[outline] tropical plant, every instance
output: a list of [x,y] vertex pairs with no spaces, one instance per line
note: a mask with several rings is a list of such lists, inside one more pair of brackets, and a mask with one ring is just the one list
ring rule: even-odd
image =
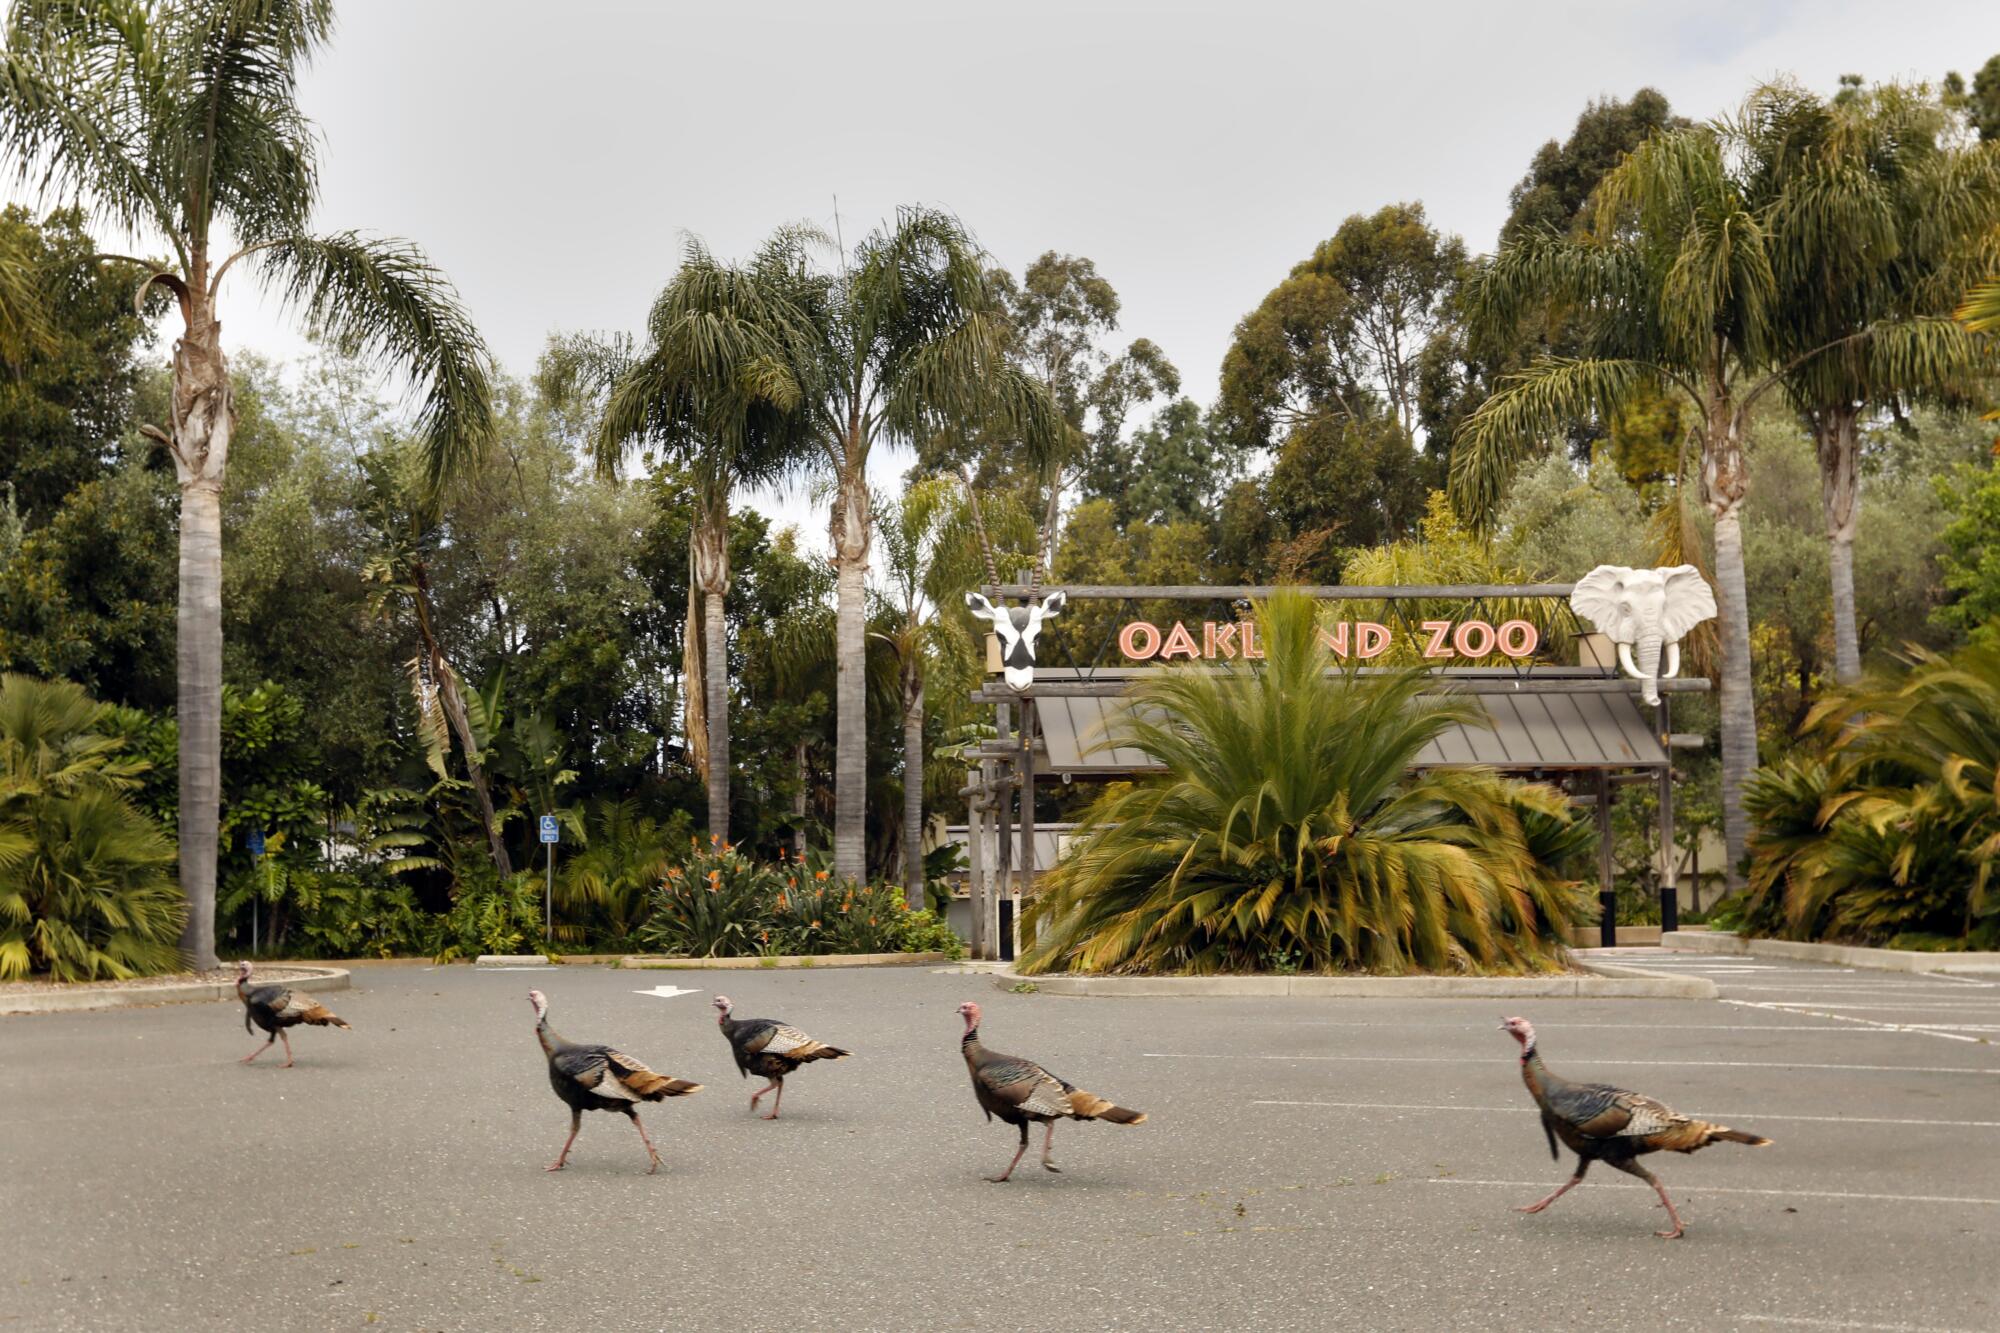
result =
[[462,867],[450,910],[440,920],[436,958],[441,961],[482,954],[512,954],[547,949],[548,943],[544,938],[544,887],[542,877],[526,870],[501,879],[486,861],[474,860]]
[[634,799],[620,798],[595,802],[587,819],[588,836],[581,847],[569,855],[557,878],[557,899],[565,914],[559,933],[579,925],[573,918],[579,910],[586,912],[593,932],[621,944],[631,940],[652,909],[654,890],[667,879],[667,872],[684,858],[690,840],[688,812],[678,809],[664,822],[643,811]]
[[63,982],[115,978],[172,970],[186,907],[171,877],[173,845],[128,796],[146,766],[123,753],[123,740],[105,728],[108,711],[74,684],[0,675],[0,980],[44,970]]
[[711,842],[680,866],[669,867],[656,887],[650,915],[638,934],[648,948],[677,957],[705,957],[753,955],[760,952],[760,934],[769,930],[771,901],[778,896],[776,873],[729,845]]
[[[310,327],[351,349],[410,374],[419,406],[414,428],[433,484],[482,446],[491,432],[487,355],[444,277],[408,242],[307,230],[318,185],[315,136],[296,99],[299,72],[326,43],[334,20],[330,0],[248,5],[229,0],[17,0],[9,12],[0,59],[0,145],[25,181],[84,205],[100,220],[170,251],[162,260],[99,255],[136,273],[139,298],[158,285],[173,294],[179,314],[170,423],[144,429],[170,456],[182,493],[179,670],[180,879],[189,907],[184,947],[197,968],[213,966],[221,705],[221,498],[236,415],[217,311],[222,279],[244,259]],[[215,249],[218,227],[240,247],[226,256]]]
[[1747,930],[1807,939],[1829,938],[1881,945],[1906,934],[1955,941],[1959,947],[1992,948],[2000,944],[2000,893],[1994,892],[1995,865],[2000,862],[2000,642],[1977,642],[1945,655],[1913,648],[1906,669],[1829,692],[1808,717],[1805,731],[1824,745],[1824,756],[1802,756],[1762,777],[1746,794],[1760,822],[1751,862],[1751,887],[1739,911]]
[[1329,671],[1313,601],[1282,591],[1257,611],[1266,658],[1261,668],[1175,669],[1144,681],[1133,692],[1135,707],[1115,743],[1143,748],[1168,772],[1104,795],[1087,811],[1071,854],[1056,867],[1023,922],[1035,940],[1021,962],[1022,971],[1233,971],[1265,969],[1282,958],[1308,970],[1540,970],[1559,965],[1566,931],[1583,913],[1581,894],[1557,872],[1577,837],[1561,793],[1478,769],[1410,771],[1423,746],[1449,727],[1479,722],[1481,712],[1470,701],[1422,697],[1430,682],[1419,672],[1369,677]]
[[1608,420],[1633,402],[1665,393],[1691,408],[1691,434],[1699,445],[1701,493],[1713,519],[1720,631],[1723,808],[1730,885],[1739,888],[1747,828],[1740,790],[1758,761],[1741,513],[1749,482],[1743,443],[1753,411],[1766,394],[1810,381],[1821,359],[1874,358],[1897,365],[1963,347],[1933,320],[1914,330],[1906,320],[1824,330],[1817,345],[1788,320],[1806,262],[1836,253],[1801,240],[1812,224],[1793,221],[1801,205],[1771,188],[1791,145],[1781,133],[1768,133],[1755,103],[1737,121],[1667,130],[1644,141],[1603,178],[1594,196],[1594,231],[1584,236],[1527,233],[1506,244],[1468,282],[1467,301],[1475,326],[1505,331],[1552,309],[1571,311],[1588,331],[1577,357],[1544,357],[1504,382],[1460,427],[1452,462],[1452,491],[1461,512],[1489,523],[1514,465],[1533,448],[1586,419]]

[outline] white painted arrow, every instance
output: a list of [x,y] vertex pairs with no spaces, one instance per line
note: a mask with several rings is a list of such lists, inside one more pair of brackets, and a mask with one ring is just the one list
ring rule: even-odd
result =
[[672,998],[683,995],[700,993],[700,989],[683,989],[672,985],[662,984],[648,990],[635,991],[634,993],[662,998]]

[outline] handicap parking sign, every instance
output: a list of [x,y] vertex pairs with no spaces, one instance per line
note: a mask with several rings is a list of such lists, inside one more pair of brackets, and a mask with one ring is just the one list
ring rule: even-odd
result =
[[541,843],[552,844],[559,842],[559,827],[557,817],[553,815],[544,815],[539,818],[539,834]]

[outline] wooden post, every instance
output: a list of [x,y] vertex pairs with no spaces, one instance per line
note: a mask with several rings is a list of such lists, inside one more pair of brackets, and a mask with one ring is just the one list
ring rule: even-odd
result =
[[1616,903],[1611,812],[1612,786],[1608,769],[1599,769],[1597,775],[1597,824],[1599,837],[1600,923],[1600,947],[1616,947]]
[[987,938],[985,927],[986,901],[990,890],[987,884],[984,848],[987,798],[984,778],[988,765],[982,763],[979,774],[969,783],[968,816],[969,907],[969,952],[973,959],[985,959]]
[[[1009,761],[1001,760],[996,763],[995,796],[997,800],[996,813],[996,891],[993,897],[996,914],[1000,902],[1011,894],[1014,857],[1012,804],[1014,777]],[[1002,934],[996,919],[995,930],[989,937],[993,958],[1004,960],[1009,956],[1011,936]],[[1010,704],[996,705],[996,724],[999,738],[1004,744],[1012,735]]]
[[1032,893],[1036,865],[1035,842],[1036,819],[1034,806],[1035,790],[1035,771],[1033,751],[1036,711],[1031,701],[1024,701],[1022,707],[1020,763],[1022,800],[1020,825],[1021,847],[1019,883],[1014,894],[1011,937],[1009,944],[1011,957],[1019,958],[1021,935],[1021,912],[1024,898]]
[[1660,735],[1667,762],[1659,775],[1659,834],[1661,846],[1660,915],[1662,933],[1678,930],[1677,853],[1674,844],[1674,795],[1672,778],[1671,717],[1671,699],[1663,695],[1658,710]]

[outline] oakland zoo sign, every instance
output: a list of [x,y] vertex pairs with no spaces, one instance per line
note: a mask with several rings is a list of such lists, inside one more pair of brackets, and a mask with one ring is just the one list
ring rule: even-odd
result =
[[[1183,659],[1261,660],[1265,655],[1258,641],[1255,621],[1203,621],[1198,630],[1179,620],[1166,627],[1144,620],[1134,620],[1123,625],[1118,636],[1119,651],[1128,661]],[[1424,659],[1508,657],[1518,659],[1532,657],[1539,644],[1539,631],[1530,621],[1514,619],[1496,625],[1484,620],[1424,620],[1408,640]],[[1372,621],[1346,621],[1319,627],[1320,642],[1334,657],[1366,661],[1380,656],[1392,647],[1396,637],[1389,627]]]

